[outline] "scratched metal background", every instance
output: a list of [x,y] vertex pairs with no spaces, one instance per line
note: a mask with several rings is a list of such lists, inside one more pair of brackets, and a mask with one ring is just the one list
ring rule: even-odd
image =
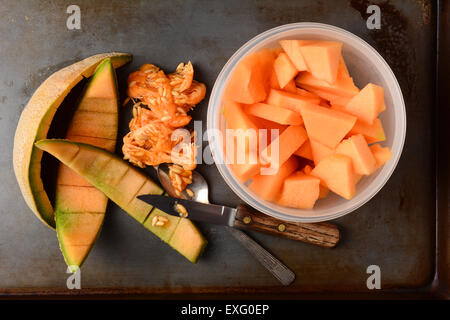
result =
[[[82,270],[82,291],[75,294],[230,293],[304,293],[357,292],[366,293],[366,267],[374,263],[382,268],[382,289],[387,292],[422,292],[431,286],[435,273],[435,193],[434,120],[436,33],[436,4],[432,1],[345,1],[180,1],[33,1],[1,0],[0,5],[0,54],[2,58],[0,80],[0,162],[1,173],[0,194],[0,292],[4,294],[71,294],[66,288],[66,268],[54,233],[35,218],[21,197],[12,168],[12,147],[15,128],[21,112],[29,98],[42,81],[59,68],[96,53],[112,51],[131,52],[134,57],[133,62],[118,72],[119,81],[123,84],[127,74],[145,62],[154,63],[168,70],[174,69],[179,62],[190,59],[196,67],[196,77],[211,89],[220,70],[230,56],[245,42],[262,31],[282,24],[303,21],[313,21],[332,24],[351,31],[373,45],[387,61],[396,75],[403,91],[408,115],[408,131],[403,156],[393,176],[376,197],[356,212],[335,221],[342,227],[343,239],[336,249],[329,250],[259,234],[250,234],[295,271],[298,278],[290,288],[284,288],[253,259],[245,249],[220,227],[200,225],[209,241],[207,251],[197,265],[192,265],[111,203],[101,235]],[[215,166],[201,166],[197,169],[206,176],[210,185],[212,202],[237,206],[239,200],[221,178]],[[66,8],[74,2],[82,8],[82,30],[69,32],[66,27]],[[382,13],[382,30],[368,30],[365,25],[367,5],[378,2]],[[193,113],[194,119],[206,120],[207,98]],[[126,132],[130,109],[122,109],[121,136]]]

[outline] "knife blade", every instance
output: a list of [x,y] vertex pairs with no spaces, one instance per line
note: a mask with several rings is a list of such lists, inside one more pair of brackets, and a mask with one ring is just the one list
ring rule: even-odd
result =
[[257,211],[244,205],[240,205],[236,208],[184,199],[161,195],[148,195],[139,195],[137,198],[171,215],[209,223],[234,227],[241,229],[262,232],[277,236],[308,243],[324,247],[332,248],[339,242],[340,236],[340,232],[336,225],[324,222],[318,223],[303,223],[286,221],[280,220]]
[[137,198],[171,215],[179,217],[185,217],[193,220],[206,222],[207,223],[230,226],[230,227],[234,226],[234,223],[236,215],[236,209],[230,207],[212,204],[208,204],[186,199],[174,198],[162,195],[152,195],[148,194],[138,196]]

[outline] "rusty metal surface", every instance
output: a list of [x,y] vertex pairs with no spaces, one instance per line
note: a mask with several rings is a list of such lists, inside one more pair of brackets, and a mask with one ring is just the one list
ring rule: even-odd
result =
[[[1,175],[0,194],[0,293],[80,294],[221,293],[243,294],[248,293],[357,292],[370,293],[366,286],[366,268],[373,264],[381,266],[383,290],[423,292],[432,282],[435,272],[435,193],[434,118],[436,7],[433,1],[379,1],[382,14],[382,30],[367,30],[366,23],[368,1],[109,1],[76,1],[82,12],[82,29],[71,31],[66,28],[66,9],[73,1],[42,1],[38,2],[3,0],[0,4],[0,55],[3,59],[0,76],[0,160]],[[82,270],[82,292],[67,291],[66,286],[66,268],[54,232],[42,225],[29,210],[22,198],[12,170],[12,147],[15,128],[22,109],[38,85],[54,71],[70,63],[96,53],[111,51],[131,52],[134,56],[133,62],[117,73],[122,88],[127,74],[145,62],[151,62],[171,71],[180,62],[190,59],[196,67],[196,77],[211,89],[220,70],[230,56],[245,42],[262,31],[282,24],[301,21],[312,21],[332,24],[350,31],[372,44],[391,66],[402,88],[407,109],[408,127],[405,148],[397,169],[385,187],[367,204],[353,213],[335,221],[342,227],[343,240],[336,249],[325,249],[251,232],[253,237],[297,273],[296,281],[291,287],[283,288],[221,227],[200,225],[210,243],[198,265],[192,265],[121,211],[117,206],[110,204],[101,235]],[[198,170],[209,180],[212,202],[235,206],[240,202],[221,178],[215,166],[201,165]],[[121,109],[120,135],[125,134],[131,109]],[[193,113],[193,118],[206,121],[207,98]]]

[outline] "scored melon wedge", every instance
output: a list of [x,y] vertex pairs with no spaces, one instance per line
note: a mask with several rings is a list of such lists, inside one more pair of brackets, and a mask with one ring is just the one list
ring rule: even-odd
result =
[[[74,272],[80,268],[93,246],[100,232],[104,219],[108,198],[100,191],[65,165],[60,164],[57,180],[54,209],[56,224],[56,229],[61,250],[68,266]],[[119,101],[115,71],[109,58],[104,60],[99,64],[81,96],[72,120],[69,126],[66,138],[72,141],[87,143],[104,149],[113,152],[115,148],[118,126],[118,113]]]
[[14,171],[23,196],[27,204],[40,220],[50,227],[55,229],[54,211],[41,181],[41,165],[42,151],[33,146],[36,141],[46,138],[52,120],[57,109],[74,86],[83,79],[91,76],[99,63],[106,58],[111,58],[112,63],[115,68],[119,67],[131,60],[131,55],[126,53],[106,53],[92,56],[60,70],[56,72],[46,79],[35,92],[22,112],[15,134],[13,156]]
[[[47,139],[36,142],[38,148],[51,154],[89,182],[130,215],[142,224],[149,230],[193,263],[197,261],[207,243],[206,240],[190,220],[171,216],[159,210],[136,198],[140,194],[162,194],[163,190],[139,170],[117,156],[103,149],[86,144],[62,139]],[[163,226],[153,226],[152,221],[155,216],[164,216],[169,221]]]

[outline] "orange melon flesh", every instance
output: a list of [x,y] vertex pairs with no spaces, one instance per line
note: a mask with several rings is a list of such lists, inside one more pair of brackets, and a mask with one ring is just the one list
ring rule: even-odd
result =
[[263,101],[267,97],[268,84],[273,68],[273,63],[275,59],[274,51],[270,49],[265,49],[258,52],[251,54],[243,59],[237,66],[233,72],[232,76],[227,86],[225,97],[239,103],[251,104]]
[[392,157],[392,153],[390,149],[387,147],[383,147],[377,143],[369,147],[376,161],[376,169],[380,168],[383,165]]
[[[349,135],[362,134],[366,140],[369,144],[386,140],[384,131],[381,120],[378,118],[373,121],[373,124],[368,124],[365,122],[358,119],[355,124],[353,128],[350,130]],[[339,105],[332,105],[331,108],[335,110],[343,112],[347,112],[343,106]]]
[[328,196],[329,190],[328,188],[323,186],[324,185],[319,185],[319,199],[320,199],[326,198],[327,194]]
[[325,145],[330,148],[335,148],[340,141],[342,140],[355,124],[357,118],[354,116],[328,108],[310,104],[306,104],[301,107],[301,112],[309,138]]
[[269,87],[273,89],[277,89],[277,90],[281,89],[278,80],[277,76],[275,72],[275,70],[273,70],[269,79]]
[[308,85],[302,85],[303,88],[323,99],[330,102],[333,106],[333,104],[338,105],[346,105],[351,99],[351,97],[347,97],[338,95],[324,91]]
[[355,195],[355,183],[354,172],[351,158],[344,155],[337,154],[333,154],[324,159],[312,170],[311,175],[319,178],[322,184],[329,189],[339,195],[349,200]]
[[291,79],[285,86],[283,89],[285,91],[290,92],[295,94],[299,93],[298,92],[294,79]]
[[355,86],[353,80],[349,75],[343,59],[339,59],[339,63],[337,77],[335,83],[330,83],[324,80],[321,80],[315,77],[309,72],[303,72],[298,75],[295,80],[297,86],[306,88],[305,85],[315,89],[323,92],[327,92],[330,94],[349,98],[353,98],[357,94],[359,93],[359,89]]
[[313,169],[310,165],[306,165],[302,170],[305,175],[309,175]]
[[[295,93],[296,93],[306,99],[310,100],[311,103],[315,103],[316,104],[322,100],[321,97],[316,94],[309,91],[305,90],[301,88],[296,87],[296,89]],[[295,82],[294,80],[294,85],[296,85]]]
[[334,148],[330,148],[314,140],[310,140],[311,151],[313,160],[315,165],[317,165],[322,159],[327,157],[335,153],[335,149]]
[[301,172],[296,172],[285,179],[280,195],[277,201],[278,204],[284,206],[302,209],[312,209],[315,203],[319,197],[320,189],[319,191],[320,181],[318,178],[307,175]]
[[295,157],[290,157],[284,164],[280,166],[276,174],[268,175],[263,175],[259,174],[253,177],[251,182],[249,188],[265,200],[269,201],[273,201],[279,193],[281,189],[284,180],[293,172],[298,168],[299,162]]
[[277,90],[275,89],[271,89],[267,98],[266,103],[272,105],[288,109],[300,113],[301,106],[307,103],[319,103],[320,99],[313,98],[302,95],[292,93],[284,91]]
[[307,140],[294,154],[303,158],[314,161],[313,160],[313,157],[310,140]]
[[278,55],[274,62],[274,68],[280,87],[283,88],[297,75],[298,71],[294,65],[290,60],[286,53],[283,52]]
[[337,78],[339,63],[341,57],[342,43],[331,41],[318,41],[299,47],[308,68],[312,75],[317,79],[326,81],[331,84],[335,83]]
[[304,122],[299,114],[288,109],[276,106],[263,103],[256,103],[258,104],[248,105],[245,110],[247,113],[257,117],[263,118],[275,122],[286,125],[300,125]]
[[373,124],[374,121],[378,116],[381,111],[385,109],[384,98],[384,91],[382,87],[369,83],[355,96],[345,105],[344,109],[349,113],[357,116],[359,120],[363,121],[368,124]]
[[[256,125],[259,130],[258,132],[259,134],[259,139],[261,139],[262,139],[263,131],[261,130],[266,129],[267,131],[266,130],[267,143],[263,148],[271,143],[271,141],[280,135],[288,126],[289,125],[284,125],[265,119],[251,115],[249,115],[249,119]],[[259,143],[258,148],[260,145],[261,141],[259,140]],[[275,130],[279,130],[276,134]]]
[[352,159],[353,167],[356,174],[365,175],[370,175],[375,171],[376,161],[363,135],[359,134],[344,140],[338,145],[336,149],[336,153],[348,156]]
[[[260,156],[264,164],[271,164],[272,167],[280,166],[291,157],[294,153],[308,138],[305,129],[301,126],[290,126],[281,133],[279,137],[272,142],[265,150],[263,150]],[[278,151],[277,148],[277,142],[278,144]]]
[[304,59],[300,48],[304,45],[312,42],[314,41],[308,40],[281,40],[279,42],[282,48],[287,55],[295,66],[298,71],[307,71],[308,69]]

